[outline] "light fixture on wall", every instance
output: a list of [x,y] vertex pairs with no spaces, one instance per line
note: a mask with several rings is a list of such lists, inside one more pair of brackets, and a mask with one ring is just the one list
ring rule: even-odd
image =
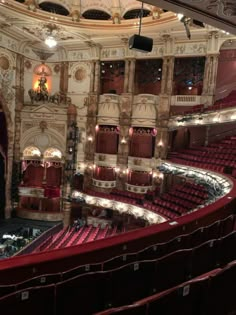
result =
[[45,44],[50,48],[52,48],[56,46],[57,44],[57,42],[53,36],[48,36],[45,40]]
[[53,48],[57,45],[57,41],[55,36],[58,31],[58,27],[54,24],[48,24],[44,26],[45,34],[45,43],[49,48]]

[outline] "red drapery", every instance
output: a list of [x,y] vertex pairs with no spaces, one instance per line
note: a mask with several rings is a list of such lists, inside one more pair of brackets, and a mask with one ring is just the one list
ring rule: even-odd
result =
[[147,158],[151,158],[152,156],[152,135],[150,134],[133,134],[131,138],[130,145],[130,156],[140,157]]
[[116,179],[116,177],[115,172],[113,168],[101,167],[96,167],[96,169],[94,171],[94,178],[100,180],[108,181],[112,181]]
[[40,165],[41,166],[35,166],[31,164],[26,168],[23,178],[23,181],[25,186],[35,186],[39,187],[42,186],[43,176],[44,172],[44,168]]
[[132,185],[143,186],[149,186],[151,183],[151,175],[147,172],[135,171],[131,171],[129,175],[128,182],[128,183]]
[[97,136],[97,144],[96,151],[97,153],[112,154],[117,154],[118,142],[118,137],[117,133],[113,132],[110,132],[98,131]]
[[47,168],[46,173],[46,180],[47,186],[53,186],[60,187],[61,181],[61,166],[60,168],[56,168],[52,166],[52,167]]

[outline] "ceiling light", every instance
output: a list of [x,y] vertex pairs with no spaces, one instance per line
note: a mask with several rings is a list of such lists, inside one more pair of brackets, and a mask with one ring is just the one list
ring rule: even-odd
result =
[[52,48],[56,46],[57,44],[57,42],[53,36],[48,36],[45,40],[45,44],[50,48]]
[[184,16],[183,14],[179,13],[178,12],[177,16],[180,21]]

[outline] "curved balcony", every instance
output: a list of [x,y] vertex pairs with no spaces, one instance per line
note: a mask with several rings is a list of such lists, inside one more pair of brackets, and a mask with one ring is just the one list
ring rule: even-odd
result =
[[93,177],[92,181],[92,185],[96,187],[110,189],[116,187],[116,181],[107,181],[95,179]]
[[153,189],[153,187],[151,186],[143,186],[143,185],[141,186],[133,185],[126,183],[126,190],[132,192],[136,193],[145,194],[149,191]]

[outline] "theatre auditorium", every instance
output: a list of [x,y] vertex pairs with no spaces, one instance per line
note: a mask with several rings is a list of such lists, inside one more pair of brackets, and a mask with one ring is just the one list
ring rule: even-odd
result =
[[137,0],[0,0],[0,313],[6,315],[108,315],[236,315],[236,5],[233,1]]

